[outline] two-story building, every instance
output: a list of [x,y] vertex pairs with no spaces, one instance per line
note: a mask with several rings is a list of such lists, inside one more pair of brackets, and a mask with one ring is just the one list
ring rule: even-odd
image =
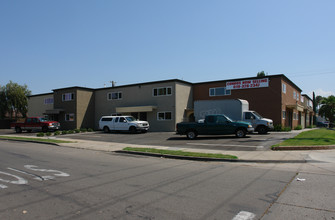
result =
[[283,126],[291,127],[293,128],[301,124],[301,116],[304,111],[301,101],[301,94],[302,90],[284,75],[279,75],[265,76],[260,78],[258,77],[243,78],[218,81],[204,82],[193,84],[194,101],[201,100],[237,99],[248,100],[250,109],[258,112],[264,117],[272,119],[275,125],[281,124]]
[[81,87],[75,87],[56,89],[51,93],[30,96],[28,103],[28,116],[46,116],[51,119],[60,121],[62,129],[87,128],[98,128],[98,123],[101,116],[110,115],[131,115],[138,119],[149,121],[151,131],[174,131],[176,123],[183,121],[187,113],[186,109],[191,109],[193,104],[192,87],[191,83],[176,79],[169,80],[128,85],[108,87],[108,88],[93,89]]
[[256,111],[265,117],[272,119],[275,125],[279,124],[283,126],[288,126],[294,128],[299,125],[303,127],[311,125],[313,113],[310,106],[310,99],[306,105],[305,96],[301,95],[302,90],[284,75],[280,74],[258,78],[254,77],[217,81],[196,83],[192,83],[177,79],[150,82],[94,89],[81,87],[75,87],[56,89],[51,93],[42,94],[30,96],[28,102],[28,116],[41,116],[45,115],[51,119],[59,121],[63,129],[86,128],[92,128],[97,129],[99,120],[101,116],[110,115],[131,115],[138,119],[150,122],[150,131],[174,131],[177,123],[183,121],[193,121],[194,117],[193,102],[199,100],[236,99],[246,99],[249,103],[249,108]]

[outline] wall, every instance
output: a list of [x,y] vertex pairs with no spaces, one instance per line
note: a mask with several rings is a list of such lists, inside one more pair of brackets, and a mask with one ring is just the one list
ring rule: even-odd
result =
[[[264,117],[272,119],[274,122],[274,124],[281,124],[281,75],[273,77],[261,77],[264,78],[269,78],[269,87],[261,88],[240,89],[236,90],[231,90],[231,95],[221,96],[213,96],[215,97],[209,95],[209,89],[219,87],[226,87],[226,81],[220,81],[204,83],[194,84],[194,101],[199,100],[209,100],[232,99],[243,99],[249,101],[249,109],[256,111]],[[259,79],[257,78],[245,78],[248,79]],[[236,81],[239,79],[229,80],[230,81]]]
[[[148,83],[124,86],[115,87],[107,88],[96,90],[95,95],[95,128],[98,128],[98,123],[101,116],[117,113],[116,110],[117,107],[125,107],[148,106],[155,106],[152,110],[146,112],[147,116],[147,120],[150,124],[150,130],[155,131],[174,131],[175,129],[176,117],[180,118],[182,116],[176,114],[176,102],[175,98],[176,90],[176,83],[173,79],[169,81],[164,81],[152,83]],[[153,96],[153,88],[159,88],[162,87],[172,87],[172,94],[165,96]],[[160,112],[172,112],[172,120],[158,120],[156,115]],[[122,92],[122,99],[116,100],[107,100],[107,94],[111,92]],[[124,115],[132,113],[130,112],[118,112]],[[184,106],[186,104],[181,104]]]
[[76,128],[94,128],[94,120],[95,116],[94,103],[94,92],[90,90],[84,90],[78,89],[77,92],[76,101],[77,99],[77,105],[76,110],[77,108],[76,117]]
[[27,116],[30,117],[37,117],[44,116],[46,111],[46,110],[50,110],[54,108],[54,104],[44,104],[44,99],[49,98],[53,98],[53,93],[49,93],[47,94],[43,94],[34,96],[30,96],[28,99],[28,111]]

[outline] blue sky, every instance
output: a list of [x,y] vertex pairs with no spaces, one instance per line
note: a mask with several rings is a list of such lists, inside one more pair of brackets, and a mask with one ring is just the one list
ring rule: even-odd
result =
[[116,85],[122,85],[178,78],[190,82],[199,82],[239,78],[256,76],[257,72],[264,70],[270,75],[277,74],[284,74],[301,88],[303,92],[310,95],[313,90],[319,95],[327,96],[335,93],[335,12],[335,1],[331,0],[236,0],[232,1],[218,0],[201,1],[197,0],[80,0],[39,0],[1,0],[0,5],[0,85],[4,85],[11,80],[20,84],[27,84],[33,94],[46,93],[58,88],[77,86],[83,86],[91,88],[101,88],[105,85],[111,86],[110,81],[116,81]]

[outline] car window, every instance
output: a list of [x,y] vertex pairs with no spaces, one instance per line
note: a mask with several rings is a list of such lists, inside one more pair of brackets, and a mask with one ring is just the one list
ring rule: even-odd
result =
[[125,122],[127,120],[123,117],[121,117],[119,121],[121,124],[121,122]]
[[226,123],[227,121],[227,119],[226,118],[222,116],[218,116],[217,119],[217,123],[222,124],[222,123]]
[[116,117],[114,122],[117,123],[119,122],[119,117]]

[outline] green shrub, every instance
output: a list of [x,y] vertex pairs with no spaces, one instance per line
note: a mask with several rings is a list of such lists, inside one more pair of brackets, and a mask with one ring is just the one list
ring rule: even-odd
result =
[[38,137],[44,137],[44,133],[43,132],[37,133],[36,137],[37,136]]
[[274,125],[274,131],[282,131],[282,125],[280,124],[276,124],[278,125]]
[[89,128],[86,130],[89,132],[93,132],[93,129]]
[[51,136],[53,134],[51,132],[47,132],[46,135],[47,136]]
[[290,127],[285,127],[281,129],[283,130],[281,131],[288,132],[292,130],[292,128]]
[[60,135],[62,133],[59,131],[55,131],[54,134],[54,136]]
[[68,134],[68,131],[64,130],[63,130],[61,134],[64,135]]
[[69,129],[68,134],[74,134],[76,132],[74,130],[70,130]]
[[300,125],[299,125],[295,127],[294,130],[302,130],[302,126]]
[[74,132],[76,133],[80,133],[80,129],[75,129]]
[[80,131],[83,132],[87,132],[87,129],[85,128],[81,128]]

